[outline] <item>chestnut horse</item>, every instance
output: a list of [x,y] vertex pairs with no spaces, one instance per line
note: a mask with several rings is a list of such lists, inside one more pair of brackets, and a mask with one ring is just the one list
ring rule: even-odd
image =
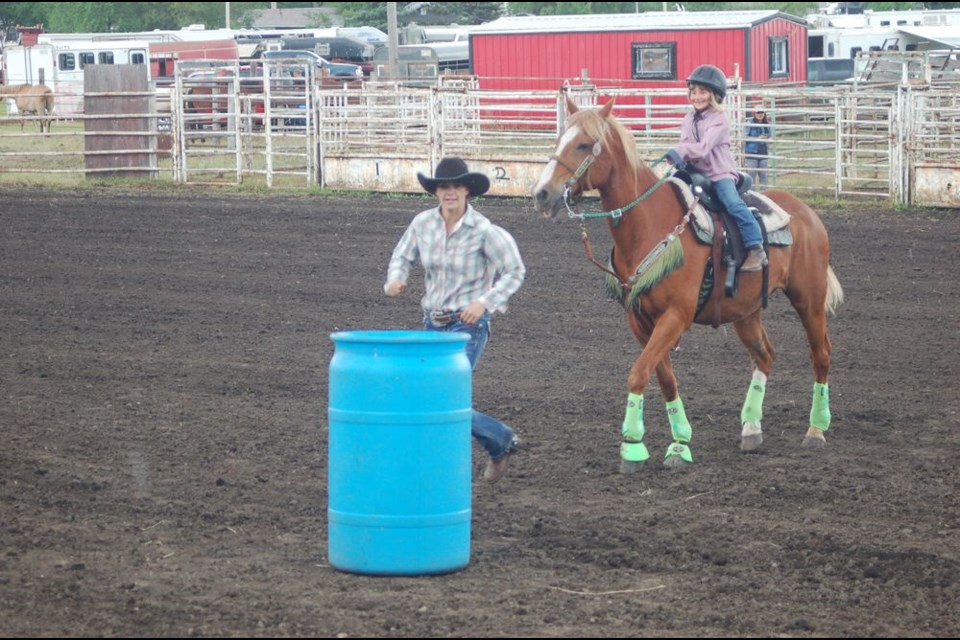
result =
[[[828,381],[831,351],[825,319],[842,300],[843,292],[830,264],[829,240],[824,226],[815,212],[788,192],[774,190],[763,193],[790,215],[787,227],[793,241],[770,246],[768,271],[741,273],[735,297],[715,296],[716,305],[703,305],[703,287],[713,247],[699,240],[691,226],[690,207],[675,189],[638,161],[634,136],[611,115],[613,99],[600,108],[579,110],[567,97],[567,120],[554,151],[532,193],[538,210],[551,217],[586,190],[598,190],[604,212],[614,244],[608,274],[630,293],[626,308],[628,325],[643,347],[629,373],[627,406],[621,432],[621,473],[634,473],[649,456],[644,442],[643,402],[645,389],[654,371],[666,403],[673,442],[668,448],[663,464],[679,469],[692,463],[692,429],[686,416],[669,354],[693,323],[717,325],[731,323],[753,362],[753,372],[741,413],[741,450],[753,451],[762,443],[761,419],[765,385],[774,363],[774,351],[761,320],[761,295],[765,281],[768,294],[782,289],[797,313],[807,334],[814,376],[811,422],[801,446],[822,447],[830,424]],[[720,287],[728,267],[724,264],[712,279]]]
[[15,85],[0,86],[0,95],[11,96],[15,101],[20,119],[21,131],[23,131],[26,114],[35,114],[39,119],[41,133],[50,133],[50,117],[53,113],[54,103],[54,96],[52,90],[47,86],[42,84],[38,85],[21,84]]

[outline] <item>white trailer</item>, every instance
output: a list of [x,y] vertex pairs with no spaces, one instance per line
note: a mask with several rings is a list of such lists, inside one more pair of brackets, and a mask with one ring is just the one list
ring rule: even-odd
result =
[[[26,84],[44,84],[51,88],[55,95],[55,114],[67,117],[83,113],[84,68],[91,65],[104,64],[144,64],[149,74],[148,42],[135,40],[119,41],[59,40],[54,42],[29,46],[9,46],[4,48],[3,57],[4,78],[7,85]],[[12,100],[8,100],[8,113],[15,113],[15,106]]]
[[858,60],[856,71],[859,76],[865,69],[870,52],[891,51],[905,52],[935,50],[957,47],[960,42],[960,9],[944,10],[866,11],[860,14],[816,14],[807,16],[808,27],[808,58],[842,58]]

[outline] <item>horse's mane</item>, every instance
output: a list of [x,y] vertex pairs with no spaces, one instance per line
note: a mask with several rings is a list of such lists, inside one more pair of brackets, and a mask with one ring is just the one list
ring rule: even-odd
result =
[[571,115],[568,126],[576,124],[580,126],[586,135],[596,140],[600,140],[606,148],[614,142],[614,136],[618,139],[623,150],[625,158],[632,174],[636,175],[641,165],[638,158],[636,143],[631,133],[614,117],[607,119],[602,118],[597,109],[583,109]]

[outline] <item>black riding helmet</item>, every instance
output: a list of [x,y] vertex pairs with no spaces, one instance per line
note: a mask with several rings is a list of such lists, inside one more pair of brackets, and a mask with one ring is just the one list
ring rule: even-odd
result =
[[709,88],[717,96],[718,102],[723,102],[726,95],[727,84],[726,77],[723,71],[717,67],[712,65],[701,65],[696,68],[687,79],[688,86],[695,83]]

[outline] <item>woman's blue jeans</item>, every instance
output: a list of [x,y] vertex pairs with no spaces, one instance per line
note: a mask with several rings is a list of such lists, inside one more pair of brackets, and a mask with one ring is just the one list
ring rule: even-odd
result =
[[768,183],[767,179],[769,163],[769,158],[765,157],[748,158],[746,160],[746,165],[748,172],[754,180],[756,185],[761,188],[766,188]]
[[[472,414],[472,434],[484,448],[492,460],[499,460],[509,453],[515,439],[515,434],[510,428],[495,418],[474,410]],[[426,330],[446,332],[458,332],[467,334],[469,338],[466,347],[466,353],[472,368],[476,368],[490,335],[490,315],[488,311],[476,324],[466,324],[457,319],[446,326],[435,326],[430,320],[429,316],[425,316],[423,324]]]
[[762,236],[758,223],[737,191],[735,183],[732,179],[726,178],[714,182],[714,191],[726,209],[735,220],[740,231],[743,243],[746,249],[758,248],[762,247]]

